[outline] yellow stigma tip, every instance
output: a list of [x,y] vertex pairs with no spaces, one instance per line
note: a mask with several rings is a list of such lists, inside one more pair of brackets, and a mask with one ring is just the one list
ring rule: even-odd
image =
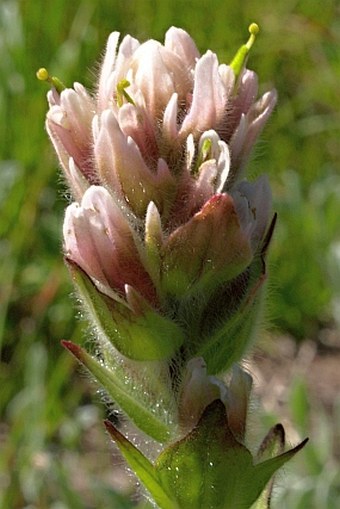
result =
[[36,73],[38,80],[44,81],[48,81],[49,79],[49,74],[46,68],[40,68]]
[[249,33],[252,35],[256,35],[258,34],[260,30],[259,26],[255,23],[251,23],[248,28]]
[[250,50],[255,42],[256,36],[259,32],[259,26],[255,23],[251,23],[248,28],[250,35],[247,42],[240,47],[235,56],[231,62],[230,65],[234,72],[237,78],[239,76],[242,70],[245,66],[246,60]]
[[64,84],[56,77],[52,76],[50,76],[46,68],[41,68],[36,72],[36,76],[38,80],[43,81],[49,83],[51,87],[55,89],[59,94],[66,88]]
[[259,26],[255,23],[251,23],[248,28],[250,35],[250,36],[245,46],[248,50],[249,51],[254,43],[256,36],[259,32]]

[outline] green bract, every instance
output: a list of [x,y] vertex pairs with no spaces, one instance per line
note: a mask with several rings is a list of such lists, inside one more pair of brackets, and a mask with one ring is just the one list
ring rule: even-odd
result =
[[130,297],[130,302],[134,297],[134,309],[127,305],[109,298],[100,292],[84,272],[73,264],[69,263],[71,269],[73,280],[88,313],[91,322],[107,340],[122,354],[130,359],[142,361],[161,360],[173,356],[184,341],[184,332],[174,322],[158,313],[140,296],[134,292]]
[[[299,451],[304,446],[305,442],[286,452],[257,463],[247,448],[236,440],[228,424],[225,408],[221,401],[216,400],[208,406],[196,427],[183,439],[164,450],[153,465],[129,442],[115,429],[111,423],[107,423],[107,428],[127,461],[148,490],[161,509],[249,509],[256,501],[270,480],[273,474]],[[263,444],[264,452],[271,452],[273,443]]]

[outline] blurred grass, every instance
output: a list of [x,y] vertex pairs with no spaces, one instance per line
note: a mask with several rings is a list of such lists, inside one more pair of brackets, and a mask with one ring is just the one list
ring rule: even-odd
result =
[[[61,351],[59,339],[79,339],[81,324],[75,320],[69,297],[71,286],[62,263],[60,232],[65,201],[65,190],[43,126],[46,107],[44,86],[35,80],[35,71],[43,65],[69,85],[78,80],[93,90],[94,78],[108,34],[115,29],[142,39],[151,37],[162,39],[167,28],[173,24],[187,29],[202,51],[209,47],[218,53],[220,60],[228,62],[247,35],[247,25],[255,20],[262,30],[250,57],[249,67],[259,72],[262,91],[274,85],[279,91],[279,105],[268,125],[249,165],[251,176],[264,171],[270,175],[279,222],[271,253],[273,291],[269,297],[274,326],[301,340],[307,336],[317,340],[322,329],[338,327],[340,300],[340,238],[338,220],[340,216],[340,122],[339,99],[340,59],[340,4],[335,0],[287,0],[273,1],[171,0],[113,0],[68,2],[64,0],[3,0],[0,4],[0,173],[0,260],[0,345],[1,349],[0,394],[2,452],[0,462],[0,506],[7,509],[28,507],[42,509],[121,507],[110,481],[102,480],[98,489],[97,474],[89,468],[88,489],[96,493],[97,504],[79,490],[65,454],[77,457],[82,438],[89,430],[78,413],[82,407],[91,415],[94,407],[88,404],[89,385],[78,377],[72,360]],[[310,503],[297,506],[291,501],[289,507],[329,507]],[[100,407],[95,420],[98,426],[103,411]]]

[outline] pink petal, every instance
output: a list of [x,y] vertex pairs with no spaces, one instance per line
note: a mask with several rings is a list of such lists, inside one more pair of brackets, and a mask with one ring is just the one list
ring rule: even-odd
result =
[[200,356],[192,359],[188,362],[183,380],[181,384],[181,389],[179,401],[179,417],[181,428],[188,430],[192,428],[198,421],[206,407],[214,400],[223,398],[222,392],[226,392],[224,384],[216,378],[208,375],[205,361]]
[[159,43],[153,40],[149,40],[138,48],[133,57],[131,62],[131,66],[133,73],[132,81],[136,87],[142,91],[145,101],[147,109],[155,119],[162,114],[172,95],[176,92],[179,94],[180,99],[184,99],[190,87],[190,83],[188,77],[188,70],[178,56],[165,48]]
[[178,107],[178,93],[173,93],[165,109],[163,117],[162,133],[165,139],[170,143],[175,141],[177,137],[178,133],[177,119]]
[[114,153],[112,149],[111,134],[107,128],[103,124],[101,125],[98,117],[95,117],[93,123],[93,131],[94,145],[93,149],[96,163],[97,171],[102,183],[113,191],[117,197],[123,198],[120,182],[116,170]]
[[[234,132],[240,123],[242,118],[249,110],[256,99],[258,91],[258,79],[256,74],[252,71],[245,69],[236,84],[234,84],[232,88],[228,88],[228,94],[229,98],[225,116],[223,123],[224,130],[221,129],[221,135],[228,144]],[[228,69],[230,72],[230,67]],[[233,70],[232,73],[234,75]]]
[[119,37],[120,36],[119,32],[114,32],[110,34],[108,39],[105,54],[101,68],[98,87],[98,106],[101,111],[106,108],[112,98],[113,92],[112,88],[108,85],[110,81],[110,77],[114,70],[116,61],[116,56]]
[[164,45],[165,47],[178,55],[188,68],[194,69],[197,60],[199,59],[200,55],[195,43],[188,33],[181,29],[174,27],[172,27],[166,32]]
[[207,130],[216,128],[219,124],[226,107],[227,93],[218,71],[218,63],[217,56],[209,50],[205,55],[203,55],[197,63],[195,70],[193,95],[191,107],[189,112],[185,118],[180,131],[180,135],[185,135],[191,132],[195,135]]
[[143,109],[129,103],[126,103],[118,110],[118,121],[121,129],[125,136],[130,137],[135,141],[145,162],[152,166],[159,157],[159,153],[155,134],[153,126],[149,119],[147,112]]
[[252,377],[238,366],[234,364],[231,380],[228,389],[225,403],[227,409],[228,423],[235,437],[243,442],[246,429],[246,425],[250,396],[252,385]]
[[215,159],[211,159],[206,161],[200,166],[199,175],[195,183],[195,192],[192,197],[192,206],[193,210],[201,207],[214,193],[215,183],[217,171],[217,167]]
[[243,73],[241,77],[240,83],[237,96],[234,102],[234,108],[242,113],[247,113],[249,109],[255,101],[257,97],[258,93],[258,78],[255,72],[246,69]]
[[[232,156],[232,163],[234,173],[239,167],[241,170],[252,148],[274,108],[277,101],[277,94],[275,90],[271,91],[266,93],[256,103],[252,105],[247,114],[242,115],[239,125],[235,131],[231,140],[230,145]],[[241,174],[239,170],[237,178],[240,178]]]
[[127,34],[123,39],[119,47],[116,61],[115,70],[115,82],[116,86],[121,79],[125,78],[129,68],[131,65],[131,60],[134,54],[140,46],[139,41]]
[[52,87],[52,89],[48,91],[47,96],[48,103],[50,107],[54,106],[55,105],[59,105],[60,103],[60,95],[54,87]]
[[195,142],[194,137],[192,133],[190,133],[186,140],[186,167],[189,173],[191,170],[196,151],[195,146]]
[[95,153],[98,166],[98,172],[105,183],[114,191],[117,189],[117,184],[123,195],[134,211],[139,215],[144,215],[147,205],[152,199],[154,187],[152,183],[153,178],[141,155],[137,145],[131,138],[125,136],[121,130],[117,120],[114,115],[110,110],[106,110],[101,114],[99,132],[95,141]]
[[228,95],[229,96],[232,92],[235,86],[235,76],[234,72],[230,66],[225,64],[220,64],[219,67],[219,74],[226,90]]
[[82,198],[85,192],[89,187],[90,185],[88,181],[80,170],[76,165],[73,159],[74,158],[70,158],[68,163],[68,167],[64,169],[70,187],[72,192],[72,194],[76,201],[80,201]]
[[163,245],[163,235],[161,222],[161,218],[158,210],[156,206],[153,202],[149,202],[145,220],[145,242],[148,243],[153,242],[151,243],[157,244],[159,248]]
[[269,217],[272,207],[272,199],[270,186],[267,176],[263,175],[254,182],[250,183],[246,181],[242,181],[234,187],[232,192],[237,213],[244,230],[247,230],[250,236],[253,250],[255,252],[264,236],[268,226]]
[[88,143],[91,131],[91,125],[92,119],[95,113],[95,109],[94,102],[87,93],[84,87],[78,83],[74,84],[75,89],[66,89],[61,93],[60,100],[60,108],[64,111],[75,141],[84,151]]

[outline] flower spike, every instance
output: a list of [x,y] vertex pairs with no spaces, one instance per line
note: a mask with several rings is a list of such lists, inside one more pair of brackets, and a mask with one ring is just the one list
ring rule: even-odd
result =
[[[78,81],[69,89],[43,67],[37,71],[37,78],[49,84],[46,126],[70,187],[74,200],[66,209],[63,231],[65,260],[96,344],[88,351],[68,341],[61,343],[87,370],[124,415],[121,433],[106,421],[107,430],[159,509],[268,509],[272,486],[271,478],[306,442],[284,453],[282,427],[276,427],[267,436],[255,458],[244,444],[249,441],[247,420],[252,382],[251,376],[239,367],[251,344],[262,316],[262,302],[267,276],[266,257],[276,218],[272,219],[270,185],[265,175],[252,182],[246,180],[245,163],[276,102],[276,90],[271,90],[258,97],[258,76],[246,67],[247,58],[259,31],[258,24],[249,25],[249,39],[239,48],[229,66],[220,62],[215,52],[208,50],[201,56],[192,38],[183,30],[172,26],[166,34],[164,44],[154,40],[142,43],[127,34],[119,45],[119,32],[112,32],[108,41],[96,93],[91,95]],[[232,371],[229,383],[219,376]]]
[[246,59],[251,48],[255,42],[256,36],[259,32],[259,26],[255,23],[251,23],[248,28],[250,35],[247,43],[242,45],[237,52],[235,56],[230,64],[230,66],[233,70],[237,78],[241,72],[244,67]]

